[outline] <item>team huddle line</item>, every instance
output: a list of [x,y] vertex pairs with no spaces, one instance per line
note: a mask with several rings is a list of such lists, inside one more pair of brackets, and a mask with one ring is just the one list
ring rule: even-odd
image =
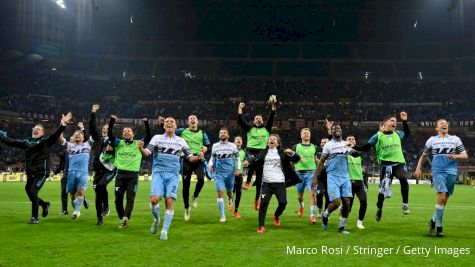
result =
[[[304,213],[304,192],[308,192],[310,196],[310,222],[315,225],[320,217],[323,230],[327,230],[329,215],[337,209],[340,214],[338,232],[347,235],[346,224],[356,194],[360,204],[357,227],[362,230],[367,207],[367,177],[362,167],[361,155],[374,147],[380,169],[380,182],[377,200],[376,220],[381,221],[384,201],[392,196],[392,181],[395,176],[401,183],[402,214],[409,215],[409,174],[405,170],[405,160],[402,148],[402,140],[410,135],[406,112],[399,113],[404,131],[396,130],[397,118],[393,115],[386,117],[381,124],[379,129],[366,144],[358,145],[354,136],[348,135],[344,141],[341,126],[327,120],[326,127],[328,136],[320,141],[321,152],[311,141],[311,130],[306,128],[300,130],[301,142],[290,148],[282,149],[280,136],[271,132],[278,104],[274,94],[269,99],[271,110],[265,125],[262,115],[256,115],[251,124],[243,117],[244,103],[240,103],[238,109],[238,123],[246,135],[246,149],[243,148],[243,138],[236,135],[231,143],[228,129],[222,127],[219,132],[219,141],[212,145],[206,133],[198,128],[198,118],[194,115],[188,116],[188,128],[178,128],[173,117],[160,118],[160,133],[152,135],[147,119],[143,119],[146,131],[144,139],[135,139],[133,128],[123,127],[121,139],[113,134],[114,125],[118,118],[113,115],[99,134],[96,115],[100,105],[92,105],[88,138],[83,123],[78,123],[79,128],[68,141],[62,134],[72,117],[71,113],[62,116],[59,128],[50,136],[44,136],[44,128],[39,123],[33,127],[31,137],[24,139],[12,139],[7,132],[0,131],[0,142],[24,150],[27,179],[25,190],[32,204],[30,224],[39,224],[39,206],[44,218],[48,215],[50,203],[41,199],[38,194],[49,175],[50,165],[49,149],[57,142],[64,147],[64,154],[56,174],[63,170],[62,187],[62,214],[67,214],[67,194],[69,193],[74,210],[71,219],[78,219],[81,215],[81,206],[89,207],[85,197],[90,157],[92,157],[93,183],[97,221],[96,226],[100,227],[104,225],[103,217],[110,214],[107,186],[111,181],[115,182],[115,207],[120,221],[119,228],[126,228],[131,218],[138,186],[138,180],[142,158],[153,156],[150,207],[153,219],[150,231],[156,235],[161,221],[160,200],[164,200],[165,208],[160,236],[160,240],[166,240],[174,215],[174,206],[178,196],[179,179],[182,174],[182,195],[185,209],[184,220],[189,221],[191,217],[190,198],[191,176],[195,172],[197,181],[191,204],[196,209],[205,176],[214,179],[217,195],[217,204],[221,223],[226,222],[224,194],[226,190],[228,208],[236,219],[240,219],[239,208],[242,191],[250,188],[254,173],[256,178],[253,184],[256,188],[254,207],[258,212],[258,233],[262,234],[266,231],[265,223],[268,206],[274,194],[279,204],[273,214],[274,225],[281,228],[281,217],[287,205],[287,187],[296,186],[299,205],[298,216],[302,217]],[[443,238],[442,219],[447,200],[453,193],[457,175],[457,160],[469,158],[459,137],[448,134],[448,122],[440,118],[436,123],[437,134],[428,139],[416,169],[415,176],[420,179],[422,166],[431,157],[433,182],[437,197],[434,215],[429,221],[429,231]],[[247,178],[243,186],[243,169],[247,167]],[[210,149],[211,158],[205,161],[205,154]]]

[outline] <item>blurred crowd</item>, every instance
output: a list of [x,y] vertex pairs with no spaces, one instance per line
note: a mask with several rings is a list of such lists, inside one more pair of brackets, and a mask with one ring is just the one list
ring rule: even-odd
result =
[[[156,118],[160,115],[185,119],[190,114],[196,114],[200,120],[235,120],[237,116],[237,107],[240,101],[247,103],[243,114],[250,120],[254,114],[263,114],[266,118],[268,111],[267,98],[275,93],[280,102],[276,120],[321,120],[331,116],[333,120],[348,121],[381,121],[387,114],[397,114],[403,110],[408,112],[410,121],[432,121],[441,117],[451,120],[473,120],[475,116],[475,94],[471,93],[475,83],[458,81],[400,82],[312,80],[293,81],[233,80],[207,80],[195,78],[171,78],[153,77],[149,79],[114,78],[93,78],[81,76],[71,76],[58,73],[38,74],[29,73],[0,80],[0,112],[20,114],[21,119],[1,115],[0,128],[6,129],[11,137],[24,138],[30,136],[33,121],[43,121],[47,129],[55,128],[61,113],[72,111],[78,120],[88,120],[91,104],[98,103],[102,106],[97,116],[105,120],[112,114],[125,118]],[[409,169],[413,170],[417,164],[417,159],[428,136],[414,134],[404,143]],[[21,170],[22,153],[1,144],[0,170]],[[284,141],[284,145],[291,146],[299,141],[299,129],[290,126],[291,129],[276,129]],[[348,124],[344,129],[347,133],[351,133],[364,142],[375,132],[371,129],[358,127]],[[217,126],[208,124],[204,127],[209,133],[212,142],[217,140]],[[326,135],[322,127],[313,129],[314,143],[319,144],[319,139]],[[368,153],[364,161],[368,170],[374,169],[374,153]],[[468,148],[474,143],[468,137],[460,136]],[[33,117],[33,113],[53,115],[55,119],[40,117]],[[237,126],[231,126],[232,135],[242,134]],[[137,131],[144,133],[140,126]],[[58,152],[60,148],[56,148],[54,153]],[[157,132],[156,125],[152,125]]]

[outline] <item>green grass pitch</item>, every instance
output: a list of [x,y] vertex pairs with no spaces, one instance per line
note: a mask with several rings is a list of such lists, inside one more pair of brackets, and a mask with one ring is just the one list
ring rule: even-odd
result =
[[[227,223],[219,223],[215,189],[213,182],[206,182],[196,209],[192,209],[191,220],[185,223],[181,193],[176,204],[174,219],[170,228],[168,241],[159,241],[159,235],[152,235],[149,231],[152,220],[148,202],[150,182],[140,181],[133,214],[127,229],[118,229],[119,220],[116,215],[114,204],[113,185],[109,185],[109,196],[112,214],[104,219],[105,227],[95,228],[94,194],[91,183],[86,195],[92,206],[86,211],[83,207],[80,220],[72,221],[69,216],[60,216],[60,184],[56,182],[47,182],[39,195],[44,199],[52,202],[49,216],[41,219],[40,225],[26,225],[30,215],[30,205],[21,183],[0,183],[0,266],[323,266],[400,266],[404,264],[408,266],[473,266],[475,249],[475,232],[473,226],[475,219],[475,187],[465,185],[456,186],[455,195],[450,199],[444,215],[444,239],[428,235],[428,221],[434,211],[435,197],[434,190],[427,185],[410,185],[410,215],[404,216],[401,212],[401,198],[398,184],[393,187],[394,197],[386,200],[382,221],[375,222],[377,188],[373,185],[368,192],[368,209],[365,221],[366,230],[356,229],[356,223],[359,204],[357,199],[347,225],[350,235],[338,234],[338,214],[331,214],[328,231],[322,231],[320,224],[312,225],[308,223],[309,207],[307,193],[305,197],[306,204],[304,217],[298,219],[295,187],[288,190],[288,206],[282,217],[282,226],[279,230],[273,226],[272,217],[276,202],[274,197],[268,211],[266,226],[267,232],[262,235],[257,234],[257,213],[253,208],[254,188],[243,192],[240,211],[242,218],[237,221],[226,208]],[[372,254],[357,253],[356,249],[372,248]],[[460,248],[469,249],[469,255],[456,254]],[[375,254],[378,248],[387,250],[384,255]],[[298,254],[300,248],[308,248],[305,254]],[[164,203],[161,201],[161,218],[164,213]],[[443,248],[435,254],[434,247]]]

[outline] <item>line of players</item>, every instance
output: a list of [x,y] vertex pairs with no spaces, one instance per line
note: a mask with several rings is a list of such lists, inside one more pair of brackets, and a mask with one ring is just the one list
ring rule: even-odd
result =
[[[318,159],[316,146],[310,143],[311,133],[307,128],[301,130],[301,142],[290,149],[282,150],[279,136],[270,133],[277,105],[277,101],[271,101],[271,112],[265,127],[261,115],[256,115],[251,125],[242,116],[245,103],[240,103],[238,110],[238,121],[247,136],[247,147],[245,151],[241,148],[242,138],[235,137],[235,143],[229,143],[229,131],[224,128],[220,130],[218,143],[213,144],[210,161],[207,165],[203,158],[210,145],[207,135],[198,128],[198,118],[192,114],[189,118],[189,128],[178,130],[175,121],[171,116],[163,119],[164,134],[151,135],[147,119],[144,119],[147,134],[143,140],[134,139],[133,129],[124,127],[121,140],[113,135],[113,127],[117,117],[111,116],[110,122],[102,128],[102,135],[97,134],[95,113],[99,108],[98,104],[92,107],[90,122],[91,137],[86,140],[84,130],[75,131],[69,142],[61,135],[73,114],[69,113],[61,118],[61,125],[54,134],[46,138],[41,125],[36,125],[32,132],[32,138],[17,140],[9,138],[6,132],[0,132],[0,141],[8,145],[24,149],[26,153],[27,179],[26,191],[32,203],[32,217],[28,224],[39,224],[38,207],[43,206],[42,217],[48,216],[49,203],[38,198],[38,193],[49,174],[49,149],[57,140],[66,147],[68,158],[67,190],[70,194],[74,208],[72,219],[79,219],[87,184],[89,158],[92,150],[94,175],[93,183],[96,195],[97,226],[102,226],[107,204],[107,184],[115,178],[115,204],[120,221],[119,228],[126,228],[130,219],[138,186],[138,178],[142,157],[153,155],[152,178],[150,205],[153,218],[151,233],[156,235],[160,221],[160,199],[165,198],[165,211],[160,239],[167,240],[169,230],[174,214],[174,202],[177,198],[180,172],[183,164],[183,194],[186,222],[190,219],[189,197],[190,177],[194,171],[198,179],[193,199],[193,206],[197,207],[198,196],[204,183],[204,173],[208,167],[214,179],[218,197],[217,201],[221,223],[226,221],[224,209],[224,189],[227,193],[229,210],[234,210],[233,217],[240,218],[238,211],[242,185],[242,165],[248,167],[248,174],[244,189],[248,189],[254,171],[256,191],[255,209],[259,211],[259,224],[258,233],[264,233],[266,213],[270,199],[275,194],[279,204],[273,216],[275,227],[281,227],[280,217],[287,204],[286,187],[296,185],[299,204],[299,218],[304,214],[303,194],[306,189],[310,195],[310,223],[316,223],[316,216],[322,218],[322,226],[326,231],[330,214],[341,206],[339,232],[349,234],[345,227],[355,193],[360,200],[360,208],[357,227],[362,230],[367,204],[367,199],[360,155],[374,146],[381,169],[381,183],[378,198],[376,220],[381,221],[384,199],[392,196],[391,185],[394,176],[400,180],[403,201],[402,214],[409,215],[408,198],[409,187],[407,181],[409,174],[404,171],[405,160],[402,151],[401,140],[409,135],[406,112],[401,112],[400,116],[405,131],[396,131],[397,120],[395,116],[388,116],[383,122],[379,131],[370,138],[368,144],[357,146],[354,136],[348,136],[343,142],[341,126],[327,122],[329,137],[321,140],[322,152]],[[448,123],[444,120],[438,120],[436,130],[439,134],[429,139],[417,167],[416,176],[420,178],[422,166],[429,155],[433,156],[432,167],[435,187],[438,197],[435,214],[429,223],[431,232],[437,227],[437,236],[442,236],[442,217],[448,197],[452,195],[457,171],[456,159],[467,159],[467,154],[459,138],[448,134]],[[233,193],[236,193],[236,206],[233,205]],[[124,194],[127,199],[125,209],[123,203]],[[326,200],[324,211],[322,201],[325,196]]]

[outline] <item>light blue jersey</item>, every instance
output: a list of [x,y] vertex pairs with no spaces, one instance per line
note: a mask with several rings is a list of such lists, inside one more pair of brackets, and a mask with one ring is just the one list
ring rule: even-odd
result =
[[88,167],[90,156],[91,147],[93,143],[92,139],[88,140],[88,141],[81,144],[78,144],[65,141],[63,144],[67,146],[66,150],[68,157],[68,171],[77,171],[88,172]]
[[238,169],[240,169],[241,162],[240,161],[239,151],[234,143],[226,141],[227,142],[218,142],[213,144],[212,148],[211,157],[208,166],[214,166],[215,171],[218,173],[226,173],[233,172]]
[[211,157],[208,165],[215,168],[215,185],[217,192],[224,191],[225,188],[227,192],[233,192],[235,179],[234,174],[235,170],[239,170],[241,165],[239,151],[234,143],[226,141],[227,142],[218,142],[213,144],[212,148]]
[[448,155],[461,154],[467,153],[464,147],[460,138],[454,135],[448,135],[444,137],[439,137],[441,136],[437,135],[429,138],[426,143],[423,154],[426,156],[433,155],[432,164],[432,173],[443,173],[455,175],[457,174],[458,169],[456,160],[448,158]]
[[329,176],[330,175],[341,177],[348,177],[348,161],[347,156],[351,154],[354,150],[347,146],[347,142],[342,140],[340,141],[336,141],[332,139],[325,145],[323,149],[322,154],[328,157],[326,164],[326,170]]
[[161,135],[155,135],[151,140],[148,145],[146,149],[153,154],[153,163],[152,172],[160,171],[173,172],[179,173],[181,166],[180,156],[183,151],[186,158],[190,158],[192,155],[191,151],[184,139],[175,135],[173,137],[169,137],[166,133]]
[[87,189],[88,169],[91,147],[93,143],[92,139],[89,139],[88,141],[81,144],[78,144],[65,141],[62,145],[66,145],[66,149],[68,158],[68,166],[67,185],[66,189],[68,193],[73,193],[80,189],[85,190]]

